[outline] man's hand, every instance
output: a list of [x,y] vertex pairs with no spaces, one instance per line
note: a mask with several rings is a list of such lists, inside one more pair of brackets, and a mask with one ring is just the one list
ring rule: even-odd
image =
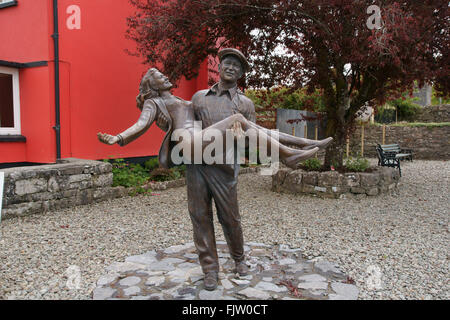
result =
[[169,122],[168,120],[162,112],[159,112],[158,117],[157,115],[156,123],[159,128],[164,131],[167,132],[169,128]]
[[241,139],[245,137],[246,135],[244,131],[243,130],[242,126],[240,122],[237,121],[232,125],[231,130],[235,138],[236,137],[237,139]]
[[105,133],[100,133],[100,131],[97,135],[99,141],[105,144],[112,145],[118,142],[119,142],[119,138],[117,136],[113,136]]

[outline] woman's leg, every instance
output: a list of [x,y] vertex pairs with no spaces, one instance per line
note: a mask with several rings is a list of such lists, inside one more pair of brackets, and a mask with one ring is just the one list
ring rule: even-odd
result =
[[[280,143],[288,145],[293,145],[301,147],[305,150],[311,149],[315,147],[319,147],[320,149],[324,148],[334,139],[330,137],[322,140],[314,140],[298,137],[281,132],[278,132],[279,138]],[[250,122],[250,125],[255,128],[262,130],[266,132],[271,132],[272,130],[263,127],[256,124],[257,123]]]
[[[278,148],[280,157],[286,165],[293,167],[300,161],[310,158],[320,149],[316,147],[310,150],[300,150],[287,147],[269,135],[267,130],[262,130],[257,127],[251,122],[246,119],[242,114],[235,114],[207,128],[202,131],[203,136],[213,134],[210,130],[218,130],[222,135],[223,141],[226,142],[226,131],[230,129],[237,130],[236,123],[240,123],[247,135],[256,139],[259,148],[259,139],[266,140],[267,151],[274,150],[273,148]],[[203,141],[203,150],[212,142]],[[239,135],[239,132],[235,132],[235,135]]]

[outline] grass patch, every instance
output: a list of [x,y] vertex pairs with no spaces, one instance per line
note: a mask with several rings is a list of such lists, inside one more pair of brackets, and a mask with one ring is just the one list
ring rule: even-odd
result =
[[[432,123],[409,122],[408,122],[400,122],[396,124],[386,124],[387,127],[426,127],[430,128],[435,127],[443,127],[450,126],[450,122]],[[385,124],[375,123],[372,125],[381,127]]]

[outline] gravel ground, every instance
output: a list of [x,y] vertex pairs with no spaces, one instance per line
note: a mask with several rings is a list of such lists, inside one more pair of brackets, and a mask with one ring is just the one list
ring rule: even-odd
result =
[[[399,191],[395,194],[357,200],[336,200],[274,193],[270,191],[271,178],[257,174],[240,175],[239,197],[245,240],[270,244],[284,244],[301,248],[307,258],[322,257],[341,266],[342,270],[353,278],[361,290],[360,299],[449,299],[449,262],[448,258],[450,162],[438,161],[416,161],[412,163],[406,162],[402,168],[403,174]],[[2,222],[0,238],[0,299],[90,299],[97,280],[105,271],[105,267],[115,261],[123,261],[128,256],[192,241],[192,229],[187,210],[186,191],[184,187],[164,191],[152,196],[129,197],[87,206],[73,208],[22,218],[12,218]],[[71,285],[78,279],[70,271],[78,268],[82,273],[78,290]],[[216,221],[217,239],[224,240],[223,234]]]

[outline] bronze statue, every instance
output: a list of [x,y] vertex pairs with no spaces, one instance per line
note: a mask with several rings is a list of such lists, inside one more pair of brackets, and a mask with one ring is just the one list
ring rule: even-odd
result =
[[[240,113],[234,114],[202,130],[195,130],[195,117],[192,103],[175,96],[170,93],[172,85],[168,79],[156,69],[152,68],[145,75],[141,83],[141,93],[138,97],[138,107],[142,112],[137,123],[122,133],[115,136],[104,133],[98,133],[98,137],[101,142],[111,145],[117,143],[122,146],[127,145],[142,135],[158,117],[164,117],[164,121],[168,121],[169,127],[162,129],[167,132],[161,148],[159,158],[161,166],[167,168],[173,166],[169,152],[174,145],[170,137],[175,130],[180,129],[190,131],[192,138],[188,141],[180,141],[181,149],[191,149],[192,158],[194,153],[193,143],[196,135],[207,136],[209,131],[218,130],[225,136],[227,129],[232,130],[236,138],[252,134],[258,134],[260,138],[255,141],[266,140],[268,149],[272,145],[279,147],[281,159],[288,166],[295,168],[299,161],[306,159],[312,156],[322,147],[329,143],[330,139],[320,141],[312,140],[281,134],[280,141],[289,144],[308,147],[304,149],[294,149],[286,146],[272,137],[271,131],[248,120]],[[212,142],[199,139],[202,143],[202,151]],[[159,89],[153,89],[152,84]],[[188,143],[190,145],[182,145]]]
[[[133,126],[116,136],[98,132],[98,137],[101,142],[112,145],[116,143],[123,146],[140,137],[156,119],[158,126],[166,132],[159,154],[160,167],[170,168],[173,164],[170,154],[176,143],[171,139],[174,131],[183,130],[190,133],[191,138],[180,142],[185,150],[190,149],[194,151],[193,143],[197,134],[202,136],[212,130],[218,130],[224,137],[230,128],[235,137],[257,135],[266,141],[268,149],[272,146],[279,148],[279,154],[282,161],[287,165],[294,168],[299,161],[309,158],[331,142],[332,138],[319,141],[300,138],[279,132],[279,141],[273,138],[270,130],[257,125],[254,104],[237,87],[237,82],[248,69],[248,64],[242,53],[235,49],[224,49],[219,53],[220,63],[219,67],[220,81],[211,88],[197,92],[193,97],[191,102],[173,96],[170,91],[172,85],[168,79],[156,69],[150,69],[141,81],[140,93],[137,99],[138,108],[142,110],[139,120]],[[213,290],[217,287],[219,266],[215,240],[212,211],[212,198],[215,203],[219,220],[223,228],[225,237],[232,257],[236,263],[236,271],[241,275],[247,274],[248,268],[245,263],[243,244],[243,237],[237,199],[237,180],[239,165],[236,151],[233,162],[220,164],[187,164],[186,178],[188,197],[188,206],[194,232],[194,240],[199,256],[200,263],[205,274],[204,285],[206,290]],[[202,151],[212,142],[201,139],[201,149]],[[195,126],[195,121],[202,121],[203,130]],[[305,149],[288,148],[285,144],[300,146]]]

